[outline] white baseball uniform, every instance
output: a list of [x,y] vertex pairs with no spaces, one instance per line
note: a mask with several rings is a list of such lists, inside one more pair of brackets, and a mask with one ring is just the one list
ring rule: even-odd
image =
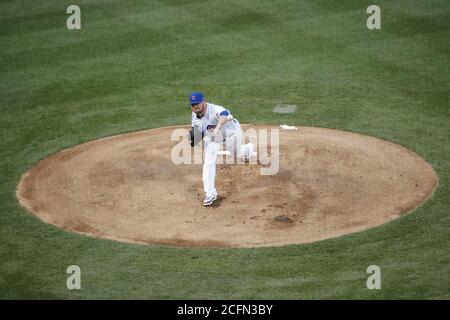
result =
[[192,111],[192,127],[197,126],[204,134],[204,148],[203,181],[204,191],[207,197],[210,196],[217,196],[217,191],[215,187],[216,164],[217,156],[221,144],[225,142],[226,148],[232,155],[236,155],[238,157],[243,157],[249,154],[253,148],[250,144],[242,145],[242,132],[240,124],[238,120],[234,119],[226,122],[221,128],[222,138],[217,141],[217,137],[213,136],[212,132],[208,131],[209,128],[217,125],[218,121],[221,116],[229,116],[230,112],[221,106],[205,102],[206,104],[206,111],[204,116],[200,119],[198,119],[196,114]]

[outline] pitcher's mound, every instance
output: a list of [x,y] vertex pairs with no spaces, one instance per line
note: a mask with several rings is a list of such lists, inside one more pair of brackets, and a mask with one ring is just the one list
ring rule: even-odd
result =
[[[24,207],[44,221],[72,231],[97,237],[137,243],[203,247],[254,247],[306,243],[338,236],[362,230],[389,222],[424,202],[436,190],[438,178],[432,167],[418,155],[398,145],[368,136],[322,128],[302,127],[297,130],[280,130],[279,151],[281,164],[276,175],[261,175],[261,164],[218,165],[216,183],[220,198],[214,207],[203,208],[202,169],[201,165],[174,164],[171,160],[171,149],[177,142],[171,142],[171,134],[176,127],[167,127],[119,135],[86,143],[63,151],[44,159],[23,175],[16,194]],[[252,126],[252,128],[280,129],[276,127]]]

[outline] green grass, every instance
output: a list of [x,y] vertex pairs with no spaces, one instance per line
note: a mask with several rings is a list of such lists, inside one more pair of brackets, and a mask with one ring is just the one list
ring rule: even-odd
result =
[[[201,299],[450,299],[449,217],[450,197],[450,112],[449,27],[450,5],[448,1],[377,1],[382,10],[382,30],[369,31],[366,27],[368,1],[236,1],[78,1],[82,15],[82,30],[66,30],[66,8],[72,1],[0,1],[0,133],[0,299],[96,299],[100,298]],[[187,123],[191,120],[186,96],[192,90],[203,90],[211,102],[229,107],[241,122],[319,126],[357,132],[389,140],[413,150],[432,164],[439,176],[439,187],[431,199],[412,213],[386,225],[363,232],[311,244],[257,249],[194,249],[133,245],[84,237],[40,222],[18,204],[14,193],[22,173],[39,160],[59,150],[96,138],[148,128]],[[380,265],[382,273],[382,290],[366,290],[366,268],[372,264]],[[82,269],[82,290],[66,290],[66,268],[74,263]],[[272,109],[278,103],[297,104],[296,114],[273,114]]]

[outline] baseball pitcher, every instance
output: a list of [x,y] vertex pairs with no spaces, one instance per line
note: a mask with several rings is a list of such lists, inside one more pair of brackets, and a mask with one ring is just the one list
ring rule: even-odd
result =
[[204,206],[209,206],[213,204],[218,195],[215,187],[216,161],[221,144],[225,143],[226,148],[231,154],[248,161],[253,153],[254,145],[250,143],[243,145],[242,142],[243,137],[241,127],[239,121],[233,117],[230,111],[221,106],[206,102],[204,96],[201,92],[194,92],[189,97],[189,102],[191,106],[192,114],[191,146],[197,144],[203,136],[204,146],[204,159],[202,176],[205,195]]

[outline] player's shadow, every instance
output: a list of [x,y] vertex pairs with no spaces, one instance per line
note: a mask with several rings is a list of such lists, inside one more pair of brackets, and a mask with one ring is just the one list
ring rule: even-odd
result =
[[221,204],[226,198],[222,196],[218,196],[216,200],[214,201],[212,205],[211,205],[206,208],[216,208],[220,207]]

